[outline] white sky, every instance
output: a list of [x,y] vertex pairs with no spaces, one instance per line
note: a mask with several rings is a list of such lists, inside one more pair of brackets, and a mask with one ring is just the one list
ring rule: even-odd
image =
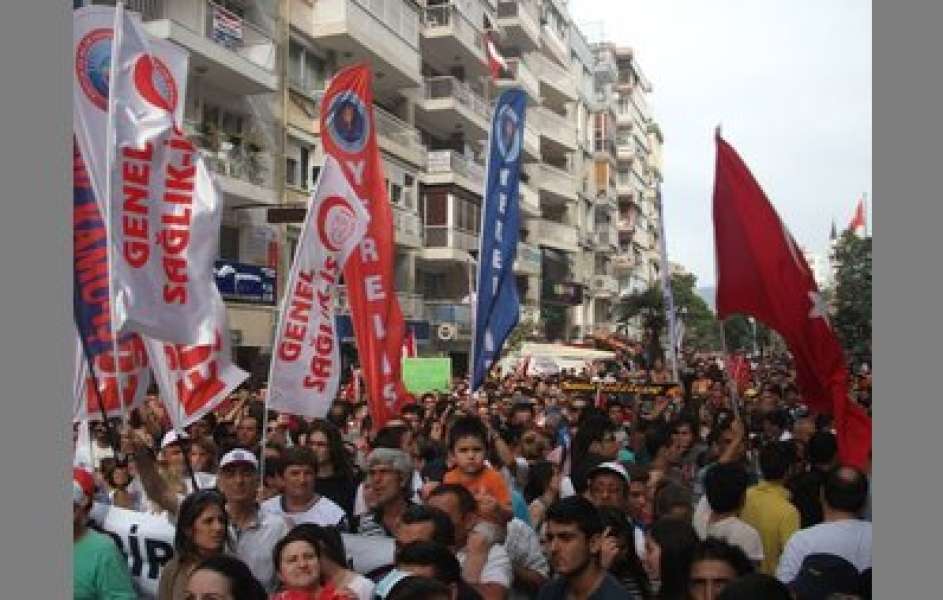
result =
[[711,209],[715,154],[713,130],[720,122],[723,136],[741,155],[799,244],[815,252],[825,252],[832,217],[841,231],[848,223],[860,196],[867,194],[869,231],[872,196],[871,1],[859,0],[569,0],[570,14],[588,36],[601,26],[605,39],[631,47],[654,89],[648,103],[665,136],[663,156],[665,226],[669,258],[697,274],[699,287],[714,284],[714,254]]

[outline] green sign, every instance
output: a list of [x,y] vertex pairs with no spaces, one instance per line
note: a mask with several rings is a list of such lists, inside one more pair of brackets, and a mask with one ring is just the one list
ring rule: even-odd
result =
[[431,391],[448,391],[451,380],[451,357],[443,358],[404,358],[402,366],[402,376],[405,386],[410,393],[419,394]]

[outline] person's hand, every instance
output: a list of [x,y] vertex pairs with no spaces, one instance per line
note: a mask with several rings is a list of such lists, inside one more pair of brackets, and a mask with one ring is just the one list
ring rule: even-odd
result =
[[359,600],[359,597],[353,590],[348,587],[344,587],[336,590],[335,597],[341,600]]
[[731,432],[735,435],[735,440],[740,441],[744,440],[745,430],[745,426],[740,418],[734,418],[731,424]]
[[424,500],[422,501],[427,501],[430,495],[440,484],[441,486],[440,482],[432,481],[424,483],[420,491],[420,497]]
[[603,569],[608,570],[620,552],[616,537],[611,534],[611,528],[607,527],[602,534],[600,550],[600,562]]

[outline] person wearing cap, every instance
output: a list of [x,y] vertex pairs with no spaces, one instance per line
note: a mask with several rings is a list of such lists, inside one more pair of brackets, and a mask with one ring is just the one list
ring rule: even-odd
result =
[[[180,435],[173,429],[164,434],[161,440],[159,455],[156,459],[145,439],[137,433],[132,434],[132,443],[135,466],[139,476],[138,480],[146,497],[145,505],[149,512],[168,516],[175,515],[179,504],[185,496],[195,491],[192,479],[187,471],[183,445],[188,439],[187,434]],[[206,489],[215,486],[215,476],[208,473],[194,473],[198,489]],[[159,468],[158,461],[164,465]]]
[[323,526],[337,526],[343,529],[347,528],[347,517],[344,510],[328,498],[315,492],[315,456],[308,447],[292,447],[283,452],[278,466],[284,486],[283,493],[269,499],[262,503],[262,509],[273,514],[285,516],[294,525],[305,523],[311,523]]
[[88,528],[89,513],[92,507],[95,490],[94,478],[90,472],[76,467],[73,471],[72,490],[73,510],[73,597],[77,600],[132,600],[137,598],[128,569],[128,563],[112,539],[108,536]]
[[367,458],[366,472],[367,480],[370,486],[374,504],[372,510],[355,517],[351,530],[362,535],[393,537],[401,517],[408,508],[416,504],[412,499],[414,494],[412,482],[413,468],[411,459],[404,451],[390,448],[375,448]]
[[868,494],[868,483],[865,474],[853,467],[843,466],[832,470],[826,478],[822,493],[824,523],[797,531],[788,541],[780,559],[776,573],[777,578],[788,584],[796,578],[806,557],[816,553],[834,554],[847,560],[860,572],[872,568],[872,526],[870,522],[862,520],[858,516],[865,505]]
[[816,553],[807,556],[803,561],[796,578],[787,586],[797,600],[816,600],[830,598],[834,595],[850,595],[857,597],[862,591],[862,577],[858,570],[847,560],[834,554]]
[[587,491],[586,496],[597,508],[610,507],[624,512],[627,508],[629,477],[625,469],[619,462],[607,461],[599,464],[589,470],[587,474]]

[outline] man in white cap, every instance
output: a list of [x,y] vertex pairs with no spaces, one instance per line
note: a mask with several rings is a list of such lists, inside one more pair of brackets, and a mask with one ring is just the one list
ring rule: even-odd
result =
[[587,471],[587,497],[597,508],[610,507],[625,513],[628,507],[629,476],[625,468],[619,462],[603,462]]

